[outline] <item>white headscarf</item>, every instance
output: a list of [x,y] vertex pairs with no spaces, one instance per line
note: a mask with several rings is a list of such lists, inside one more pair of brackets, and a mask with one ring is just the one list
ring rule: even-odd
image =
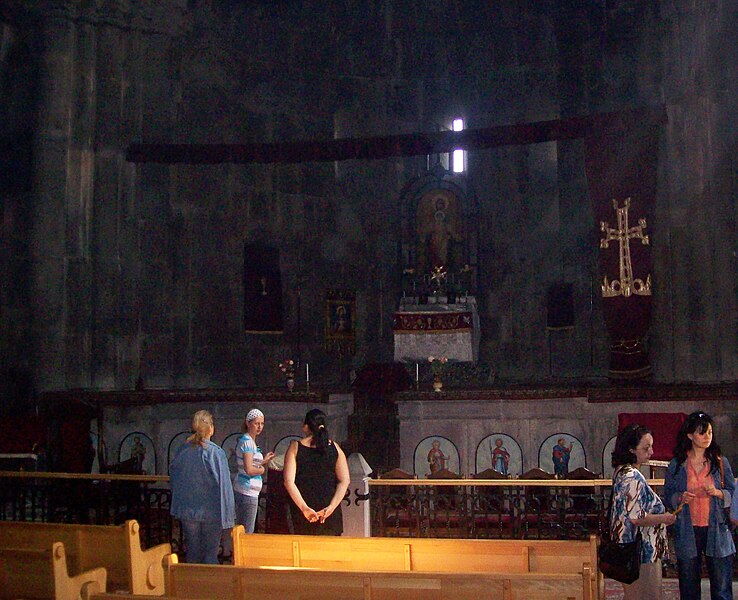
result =
[[246,416],[246,421],[248,422],[252,421],[258,417],[264,418],[264,413],[258,409],[254,408],[249,411]]

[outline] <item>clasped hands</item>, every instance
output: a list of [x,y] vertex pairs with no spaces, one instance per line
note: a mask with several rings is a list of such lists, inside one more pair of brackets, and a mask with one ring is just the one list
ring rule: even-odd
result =
[[326,507],[320,510],[321,511],[316,511],[307,505],[306,507],[302,509],[302,513],[307,520],[312,523],[324,523],[325,521],[335,510],[330,507]]

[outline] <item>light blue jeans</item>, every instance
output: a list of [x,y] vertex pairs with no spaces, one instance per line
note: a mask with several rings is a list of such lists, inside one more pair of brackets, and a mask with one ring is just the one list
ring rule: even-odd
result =
[[249,496],[236,492],[234,494],[235,500],[236,524],[240,524],[244,526],[246,533],[254,533],[258,509],[258,496]]
[[188,520],[180,520],[183,529],[187,563],[219,564],[218,557],[222,532],[222,526],[220,521],[209,521],[203,522]]

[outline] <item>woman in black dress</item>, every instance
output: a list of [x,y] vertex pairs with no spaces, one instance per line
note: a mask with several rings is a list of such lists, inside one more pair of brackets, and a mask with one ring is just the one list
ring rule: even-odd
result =
[[326,415],[318,409],[312,409],[306,415],[303,427],[305,437],[299,441],[292,441],[285,456],[284,471],[284,485],[299,513],[293,512],[293,525],[295,534],[324,535],[340,535],[343,530],[342,514],[340,505],[346,494],[350,478],[348,466],[345,455],[339,445],[330,439],[325,423]]

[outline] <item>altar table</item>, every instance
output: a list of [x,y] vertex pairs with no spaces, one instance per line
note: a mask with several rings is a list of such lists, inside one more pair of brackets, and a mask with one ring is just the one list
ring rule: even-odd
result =
[[394,360],[402,362],[426,362],[429,356],[445,357],[450,360],[477,363],[480,334],[479,319],[475,297],[465,297],[460,301],[450,304],[445,303],[423,304],[402,303],[393,318],[394,348]]

